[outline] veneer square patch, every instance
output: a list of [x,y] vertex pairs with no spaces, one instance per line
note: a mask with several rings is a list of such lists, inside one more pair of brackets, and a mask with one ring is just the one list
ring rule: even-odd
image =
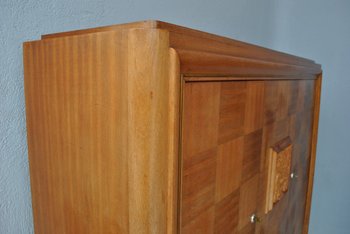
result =
[[268,150],[268,172],[267,185],[266,196],[265,213],[268,213],[278,201],[282,199],[283,195],[288,191],[291,169],[292,149],[292,143],[290,137],[286,137],[277,143]]

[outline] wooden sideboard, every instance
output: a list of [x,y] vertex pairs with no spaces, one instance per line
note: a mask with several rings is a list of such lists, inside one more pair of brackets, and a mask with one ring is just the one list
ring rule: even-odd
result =
[[172,234],[251,233],[307,233],[309,219],[316,151],[317,132],[322,74],[321,67],[313,61],[223,37],[158,21],[138,22],[41,36],[41,40],[24,43],[24,70],[29,159],[35,234],[79,234],[132,233]]

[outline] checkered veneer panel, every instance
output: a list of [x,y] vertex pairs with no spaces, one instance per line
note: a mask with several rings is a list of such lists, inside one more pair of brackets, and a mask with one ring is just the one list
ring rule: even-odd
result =
[[[258,233],[301,233],[307,184],[307,175],[309,162],[310,140],[312,125],[312,116],[314,84],[313,80],[282,80],[280,81],[238,81],[216,82],[187,82],[184,86],[184,104],[183,115],[181,191],[180,198],[180,217],[181,233]],[[266,169],[265,155],[268,148],[288,135],[293,141],[292,170],[298,174],[298,179],[292,182],[288,191],[282,199],[269,214],[265,215],[263,211],[263,206],[265,201]],[[257,225],[249,223],[251,214],[258,214],[261,218],[261,223]]]

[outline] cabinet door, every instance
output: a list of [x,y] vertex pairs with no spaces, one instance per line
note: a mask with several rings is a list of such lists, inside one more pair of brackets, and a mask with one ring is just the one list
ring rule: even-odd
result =
[[[257,225],[260,233],[302,233],[308,182],[309,165],[311,144],[313,116],[314,94],[314,87],[315,83],[312,79],[303,81],[265,82],[265,119],[264,134],[264,144],[266,149],[263,156],[268,156],[268,150],[276,144],[280,140],[286,137],[290,137],[292,149],[291,154],[291,166],[290,171],[293,176],[289,182],[288,191],[282,195],[281,199],[274,204],[271,211],[265,214],[264,207],[266,200],[263,201],[258,211],[261,216],[261,224]],[[264,180],[267,176],[268,170],[268,161],[265,157],[262,173]],[[285,109],[285,114],[279,116],[269,113],[280,113],[283,108]],[[266,196],[266,190],[268,186],[265,183],[262,187],[262,191]],[[287,108],[283,107],[287,104]]]
[[[182,147],[179,225],[182,233],[301,233],[302,229],[306,196],[309,161],[313,103],[314,80],[286,80],[284,81],[234,81],[212,82],[185,82],[183,90]],[[271,147],[284,139],[288,139],[291,146],[291,159],[288,173],[294,173],[294,179],[289,180],[288,189],[281,196],[280,200],[274,204],[270,211],[266,212],[269,165],[268,157]],[[259,223],[252,223],[250,217],[254,214],[260,218]]]

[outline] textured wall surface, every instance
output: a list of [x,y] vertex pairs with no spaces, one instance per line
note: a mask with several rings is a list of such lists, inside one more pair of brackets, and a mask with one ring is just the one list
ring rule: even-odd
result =
[[279,0],[224,0],[220,1],[198,0],[152,0],[148,1],[136,0],[121,1],[105,0],[88,0],[80,1],[58,0],[54,1],[34,0],[0,0],[0,177],[0,234],[10,234],[33,233],[26,139],[23,85],[22,42],[38,39],[41,34],[148,19],[158,19],[219,34],[312,58],[321,63],[325,71],[325,76],[321,116],[320,137],[316,175],[315,192],[310,233],[333,233],[344,233],[347,226],[347,212],[350,208],[349,202],[350,192],[348,184],[350,159],[345,147],[349,141],[345,133],[350,132],[348,121],[350,112],[348,106],[350,84],[345,70],[350,64],[349,37],[350,33],[348,24],[350,15],[349,2],[345,0],[328,1],[324,0],[297,1]]

